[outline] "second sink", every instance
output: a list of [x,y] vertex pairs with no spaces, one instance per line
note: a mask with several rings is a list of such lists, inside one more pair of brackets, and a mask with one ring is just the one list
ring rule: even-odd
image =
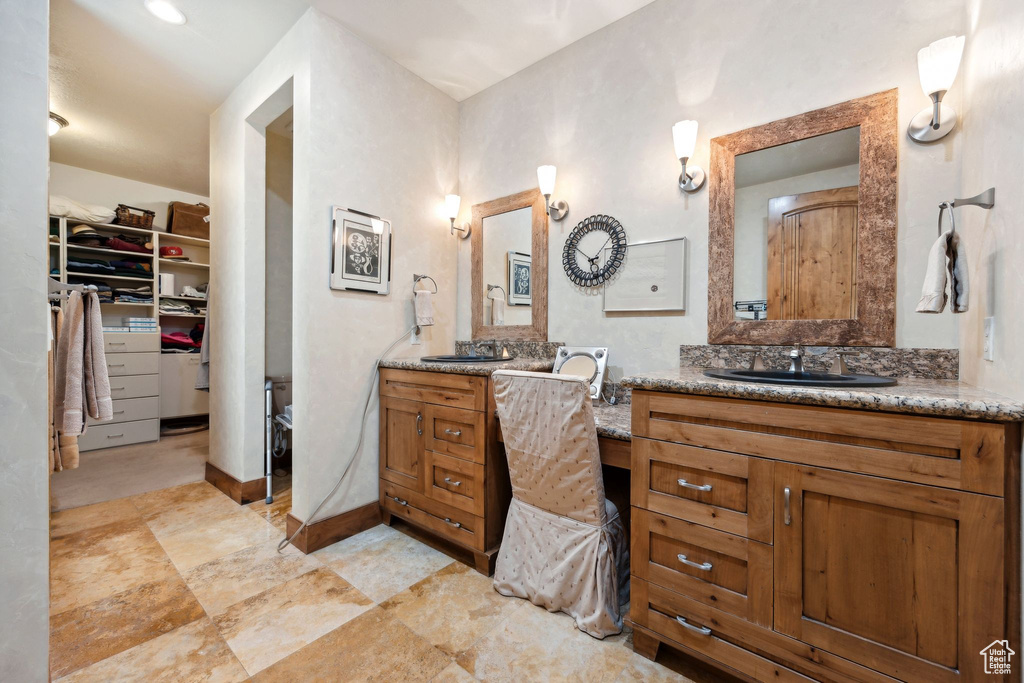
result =
[[796,386],[835,387],[861,388],[891,386],[898,384],[896,379],[869,375],[820,373],[816,372],[795,372],[779,370],[717,369],[704,370],[704,375],[714,378],[738,381]]

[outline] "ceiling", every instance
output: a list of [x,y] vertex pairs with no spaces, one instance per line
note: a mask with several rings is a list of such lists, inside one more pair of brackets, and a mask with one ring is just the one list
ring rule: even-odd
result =
[[51,160],[202,195],[209,193],[209,116],[311,5],[333,18],[371,45],[459,102],[653,1],[650,0],[340,0],[173,0],[189,19],[183,27],[163,23],[148,13],[141,0],[51,0],[50,109],[69,120],[70,126],[51,139]]

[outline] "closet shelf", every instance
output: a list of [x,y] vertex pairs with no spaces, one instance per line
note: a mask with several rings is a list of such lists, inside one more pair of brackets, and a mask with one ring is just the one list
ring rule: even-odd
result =
[[205,319],[206,315],[204,314],[185,314],[171,313],[159,312],[160,317],[169,317],[190,318],[194,318]]
[[117,301],[113,302],[106,302],[100,301],[101,306],[110,306],[133,307],[151,307],[155,304],[151,303],[131,302],[121,302]]
[[189,261],[180,261],[173,259],[159,258],[160,263],[169,265],[187,267],[207,269],[210,267],[209,264],[200,263]]
[[[151,236],[155,231],[151,229],[147,229],[135,228],[123,225],[95,222],[85,221],[74,219],[67,219],[69,233],[71,225],[88,225],[95,228],[111,231],[120,232],[127,234],[135,234]],[[51,218],[61,218],[56,216],[51,216]]]
[[196,301],[207,301],[207,299],[203,297],[199,297],[180,295],[181,296],[175,295],[159,294],[160,298],[163,299],[187,300]]
[[182,244],[209,247],[211,241],[207,239],[175,234],[169,232],[157,231],[160,241],[170,243],[180,243]]
[[66,271],[67,276],[81,277],[100,280],[111,280],[124,281],[143,282],[152,284],[154,282],[153,278],[140,278],[127,276],[84,273],[72,271]]
[[66,248],[69,250],[77,250],[95,253],[104,253],[146,258],[153,258],[153,253],[144,253],[125,250],[117,250],[98,247],[80,246],[69,243]]

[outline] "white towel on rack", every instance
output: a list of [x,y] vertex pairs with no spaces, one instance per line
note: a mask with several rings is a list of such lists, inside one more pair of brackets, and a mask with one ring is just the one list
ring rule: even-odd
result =
[[951,311],[955,313],[963,313],[968,311],[969,303],[969,284],[967,255],[965,242],[960,232],[954,232],[950,240],[947,255],[949,259]]
[[417,326],[432,326],[434,323],[432,299],[432,292],[428,290],[418,290],[414,292],[414,306]]
[[[966,246],[959,232],[946,231],[938,238],[929,251],[926,273],[921,297],[915,311],[925,313],[940,313],[944,310],[947,300],[951,299],[951,313],[962,313],[968,311],[969,299],[969,282]],[[950,285],[950,296],[946,293],[947,273]]]
[[491,325],[504,325],[504,321],[505,303],[504,298],[491,298]]

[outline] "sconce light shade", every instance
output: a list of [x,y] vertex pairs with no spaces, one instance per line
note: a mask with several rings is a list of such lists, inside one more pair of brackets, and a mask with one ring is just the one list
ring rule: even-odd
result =
[[930,95],[937,92],[944,92],[949,90],[957,74],[963,52],[965,41],[965,36],[951,36],[934,42],[918,51],[918,65],[921,84],[925,94]]
[[447,217],[453,220],[458,217],[461,203],[461,196],[453,194],[448,194],[445,198],[445,209]]
[[679,159],[687,159],[692,156],[695,146],[698,126],[698,122],[693,120],[678,121],[673,127],[672,130],[676,156]]
[[549,197],[553,192],[556,176],[556,167],[552,165],[542,165],[537,168],[538,185],[542,194]]
[[48,135],[52,136],[69,125],[68,121],[64,118],[52,112],[49,112],[48,129]]
[[965,40],[964,36],[951,36],[934,42],[918,51],[918,64],[921,87],[932,100],[932,105],[915,115],[908,128],[908,135],[917,142],[933,142],[942,138],[954,128],[957,120],[956,112],[949,106],[942,103],[942,99],[951,86],[957,74],[963,51]]

